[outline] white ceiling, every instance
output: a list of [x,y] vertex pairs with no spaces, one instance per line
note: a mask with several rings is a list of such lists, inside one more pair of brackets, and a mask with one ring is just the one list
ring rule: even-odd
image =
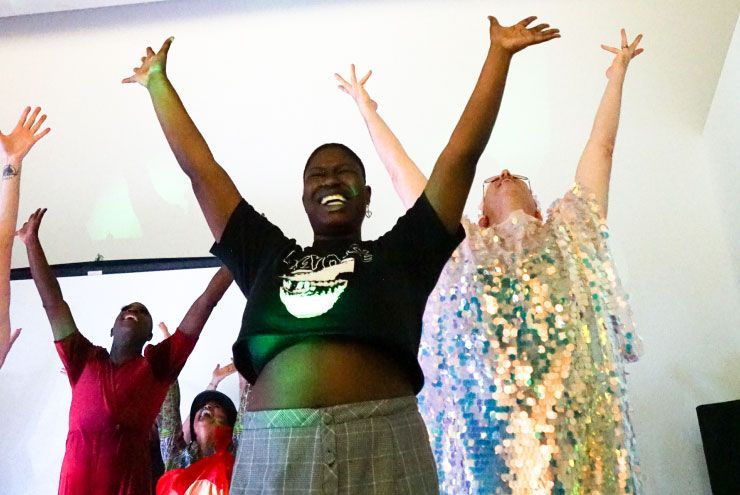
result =
[[133,4],[157,2],[163,0],[0,0],[0,18],[32,14],[37,14],[62,11],[87,9],[114,6]]

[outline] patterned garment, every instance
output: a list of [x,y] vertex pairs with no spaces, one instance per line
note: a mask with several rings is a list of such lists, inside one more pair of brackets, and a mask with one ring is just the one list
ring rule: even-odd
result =
[[[177,379],[168,390],[156,421],[159,432],[159,442],[162,459],[164,463],[165,472],[180,468],[186,468],[204,457],[196,441],[186,444],[182,429],[182,422],[180,412],[180,389]],[[240,400],[236,422],[234,426],[232,440],[228,450],[233,452],[237,449],[239,436],[242,430],[240,422],[247,406],[250,389],[250,385],[246,385],[240,393]]]
[[607,248],[607,228],[598,205],[577,186],[553,204],[545,224],[518,210],[503,223],[488,230],[466,223],[467,238],[451,258],[428,302],[420,358],[428,382],[420,397],[420,407],[430,431],[432,447],[437,461],[442,493],[452,494],[634,494],[640,491],[633,433],[628,416],[624,362],[636,360],[639,342],[635,334],[630,310]]
[[292,409],[249,412],[243,417],[244,427],[237,456],[231,490],[232,495],[258,494],[367,495],[422,495],[438,493],[438,483],[433,457],[428,444],[427,434],[414,396],[395,399],[380,400],[315,409]]

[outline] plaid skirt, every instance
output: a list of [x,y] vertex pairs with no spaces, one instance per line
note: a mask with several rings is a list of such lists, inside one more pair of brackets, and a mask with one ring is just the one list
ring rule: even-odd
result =
[[438,494],[438,482],[434,460],[429,444],[427,430],[419,413],[415,397],[403,397],[313,409],[290,409],[247,412],[243,418],[244,429],[241,434],[230,490],[231,495],[262,494],[359,495],[370,494],[379,495],[394,494],[415,495]]

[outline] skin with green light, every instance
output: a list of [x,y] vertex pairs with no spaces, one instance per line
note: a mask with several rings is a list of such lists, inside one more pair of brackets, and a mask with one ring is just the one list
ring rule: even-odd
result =
[[[359,342],[317,338],[301,341],[280,352],[264,367],[252,389],[249,408],[253,410],[319,407],[412,395],[413,388],[407,373],[381,350]],[[477,83],[459,121],[436,163],[424,190],[429,203],[448,232],[455,233],[474,177],[476,164],[487,143],[500,103],[511,57],[525,46],[557,37],[557,30],[539,29],[528,38],[522,38],[515,28],[502,28],[494,18],[490,18],[490,46]],[[190,179],[194,192],[215,240],[219,241],[226,225],[241,197],[231,178],[215,160],[207,144],[190,117],[166,74],[167,55],[173,38],[168,38],[158,52],[148,48],[140,66],[123,82],[140,84],[148,89],[158,119],[170,146],[183,171]],[[315,241],[361,239],[361,225],[371,194],[360,173],[359,165],[352,166],[353,158],[339,148],[330,148],[313,157],[304,174],[303,204],[313,229]]]

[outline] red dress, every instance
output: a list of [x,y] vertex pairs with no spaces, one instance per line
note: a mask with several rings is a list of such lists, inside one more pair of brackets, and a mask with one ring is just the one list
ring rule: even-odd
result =
[[171,337],[156,345],[146,347],[143,357],[134,358],[119,366],[114,366],[106,349],[92,345],[79,331],[55,343],[72,387],[72,394],[66,450],[61,472],[59,490],[59,495],[147,495],[153,492],[153,483],[149,445],[150,432],[169,387],[183,367],[197,340],[177,331]]

